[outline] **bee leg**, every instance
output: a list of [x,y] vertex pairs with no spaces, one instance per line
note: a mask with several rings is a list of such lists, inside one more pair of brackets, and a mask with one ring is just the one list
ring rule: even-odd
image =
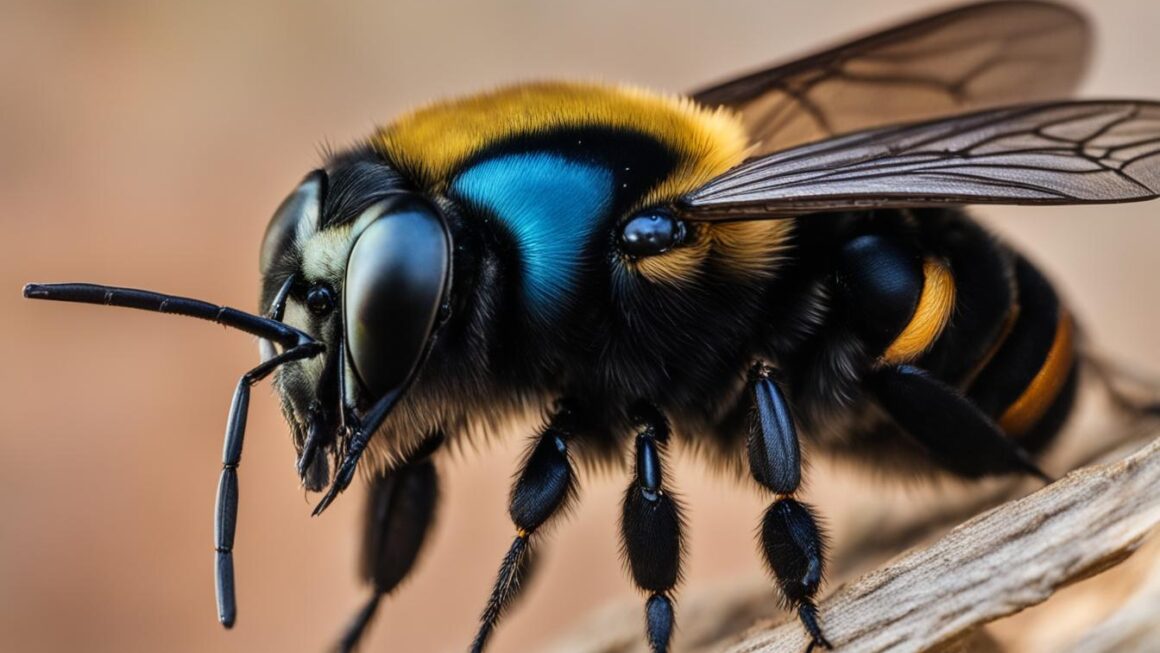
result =
[[1053,480],[1038,468],[1027,452],[1014,440],[1006,436],[996,423],[973,403],[954,388],[936,379],[920,369],[909,365],[899,365],[880,369],[869,375],[868,386],[880,404],[902,428],[926,449],[934,461],[949,471],[968,478],[1015,473],[1028,473],[1048,483]]
[[637,586],[650,594],[646,604],[646,621],[648,642],[652,653],[662,653],[668,650],[674,624],[672,590],[679,580],[682,549],[682,519],[680,506],[674,496],[663,487],[662,469],[660,453],[668,438],[668,427],[664,418],[652,407],[644,407],[639,410],[638,420],[643,427],[636,437],[634,477],[625,494],[621,523],[622,546],[627,557],[632,578]]
[[470,650],[474,653],[483,651],[502,614],[516,597],[527,579],[531,566],[531,538],[540,526],[555,514],[575,492],[574,470],[568,455],[568,442],[574,417],[569,407],[561,406],[548,422],[522,463],[522,470],[513,487],[510,498],[509,512],[517,533],[509,550],[502,561],[496,581],[480,620],[480,625]]
[[371,596],[353,618],[335,647],[336,651],[347,653],[355,649],[373,617],[382,598],[394,590],[409,573],[421,550],[433,520],[438,497],[438,479],[435,466],[430,455],[443,439],[436,437],[433,446],[425,445],[417,456],[395,469],[379,473],[372,479],[366,507],[361,567],[361,574],[371,585]]
[[807,651],[817,646],[832,648],[822,632],[814,599],[823,578],[825,558],[825,541],[811,508],[793,498],[800,486],[801,476],[800,447],[793,419],[782,393],[764,365],[758,365],[754,370],[751,390],[754,410],[747,447],[751,474],[758,483],[778,496],[764,514],[760,530],[763,553],[787,607],[795,608],[803,625],[812,639]]
[[235,536],[238,504],[238,486],[237,471],[242,453],[251,386],[265,378],[281,365],[293,361],[313,357],[322,351],[322,343],[310,342],[289,349],[263,362],[243,375],[239,380],[234,393],[228,415],[223,450],[222,466],[215,505],[215,584],[219,621],[226,628],[231,628],[236,619],[236,604],[232,550]]

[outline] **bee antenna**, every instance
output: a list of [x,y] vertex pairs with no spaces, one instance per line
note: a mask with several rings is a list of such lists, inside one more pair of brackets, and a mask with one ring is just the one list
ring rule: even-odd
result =
[[[230,307],[220,306],[195,299],[143,290],[84,283],[64,283],[60,284],[27,284],[22,291],[25,298],[116,306],[156,312],[182,315],[212,321],[277,343],[287,349],[316,342],[311,336],[276,319],[256,315]],[[288,289],[287,283],[279,293],[283,299]]]
[[[271,317],[262,317],[232,308],[215,305],[199,300],[148,291],[81,283],[66,284],[27,284],[22,292],[26,298],[108,305],[183,315],[212,321],[281,345],[285,351],[267,358],[240,377],[231,403],[224,440],[222,464],[215,509],[215,581],[219,621],[228,629],[236,620],[233,549],[238,503],[238,487],[237,470],[241,457],[251,386],[265,378],[284,363],[315,357],[325,350],[325,345],[305,333]],[[292,280],[288,280],[279,291],[270,314],[279,317]]]

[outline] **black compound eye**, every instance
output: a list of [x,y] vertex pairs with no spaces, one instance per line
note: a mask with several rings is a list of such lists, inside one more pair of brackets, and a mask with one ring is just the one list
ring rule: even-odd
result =
[[313,314],[320,317],[329,314],[334,307],[335,303],[335,292],[328,286],[321,283],[310,288],[306,295],[306,306]]
[[686,231],[684,223],[665,210],[651,210],[635,215],[622,225],[620,237],[620,247],[627,255],[640,257],[661,254],[681,244],[685,237]]
[[405,384],[419,364],[432,332],[450,274],[450,239],[442,219],[432,206],[417,197],[406,195],[388,201],[380,214],[359,235],[348,259],[343,296],[344,325],[349,361],[362,384],[373,396],[380,397],[399,389]]
[[267,274],[275,261],[282,257],[294,241],[311,233],[317,229],[321,206],[321,200],[325,190],[326,174],[321,171],[315,171],[308,176],[277,208],[266,229],[260,250],[259,269],[263,275]]

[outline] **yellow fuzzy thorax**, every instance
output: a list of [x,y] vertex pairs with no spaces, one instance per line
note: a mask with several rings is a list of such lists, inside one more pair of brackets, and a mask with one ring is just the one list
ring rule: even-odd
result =
[[[677,165],[665,179],[648,191],[632,209],[668,205],[742,162],[750,149],[749,139],[740,118],[725,109],[708,109],[685,97],[660,94],[633,87],[589,83],[547,82],[517,85],[475,95],[435,103],[409,113],[378,130],[371,140],[372,146],[430,194],[444,194],[454,175],[480,151],[502,140],[527,135],[539,135],[570,128],[603,127],[628,130],[657,140],[676,156]],[[666,254],[623,263],[653,283],[678,284],[693,282],[703,264],[714,256],[729,260],[728,268],[740,276],[767,276],[774,267],[792,228],[790,219],[704,224],[695,230],[693,241]]]
[[643,200],[642,205],[667,202],[696,188],[742,161],[747,149],[747,136],[738,118],[723,110],[706,110],[686,98],[658,94],[631,87],[579,83],[549,82],[518,85],[454,100],[438,102],[412,112],[381,128],[371,140],[374,146],[431,192],[441,192],[461,165],[485,147],[511,136],[542,134],[563,128],[606,127],[633,130],[661,142],[679,156],[678,168]]

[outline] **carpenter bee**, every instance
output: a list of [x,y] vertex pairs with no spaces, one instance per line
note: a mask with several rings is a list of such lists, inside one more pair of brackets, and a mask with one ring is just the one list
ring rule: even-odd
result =
[[796,611],[814,646],[830,647],[815,604],[825,565],[825,543],[813,510],[798,499],[803,445],[895,467],[929,467],[970,479],[999,474],[1029,474],[1049,481],[1035,461],[1071,411],[1082,357],[1076,321],[1035,266],[972,221],[960,207],[971,204],[1082,204],[1148,200],[1160,195],[1160,101],[1064,99],[1078,83],[1089,51],[1089,30],[1083,17],[1060,4],[1014,1],[966,5],[679,97],[611,84],[529,83],[426,106],[390,122],[351,149],[329,155],[277,208],[260,245],[261,315],[156,292],[82,284],[28,285],[28,298],[107,304],[209,319],[259,337],[263,358],[239,380],[228,416],[215,527],[218,613],[227,628],[235,621],[233,557],[240,457],[251,385],[273,374],[306,489],[323,493],[316,515],[345,491],[360,469],[371,482],[363,555],[372,597],[348,628],[339,648],[353,649],[381,601],[410,572],[436,509],[436,462],[448,442],[480,438],[523,416],[545,415],[513,485],[509,511],[516,530],[470,650],[481,651],[526,576],[536,535],[576,493],[575,462],[596,458],[631,461],[620,528],[631,580],[646,594],[646,636],[653,651],[669,650],[684,537],[681,512],[663,459],[677,440],[744,470],[772,499],[760,523],[760,545],[785,605]]

